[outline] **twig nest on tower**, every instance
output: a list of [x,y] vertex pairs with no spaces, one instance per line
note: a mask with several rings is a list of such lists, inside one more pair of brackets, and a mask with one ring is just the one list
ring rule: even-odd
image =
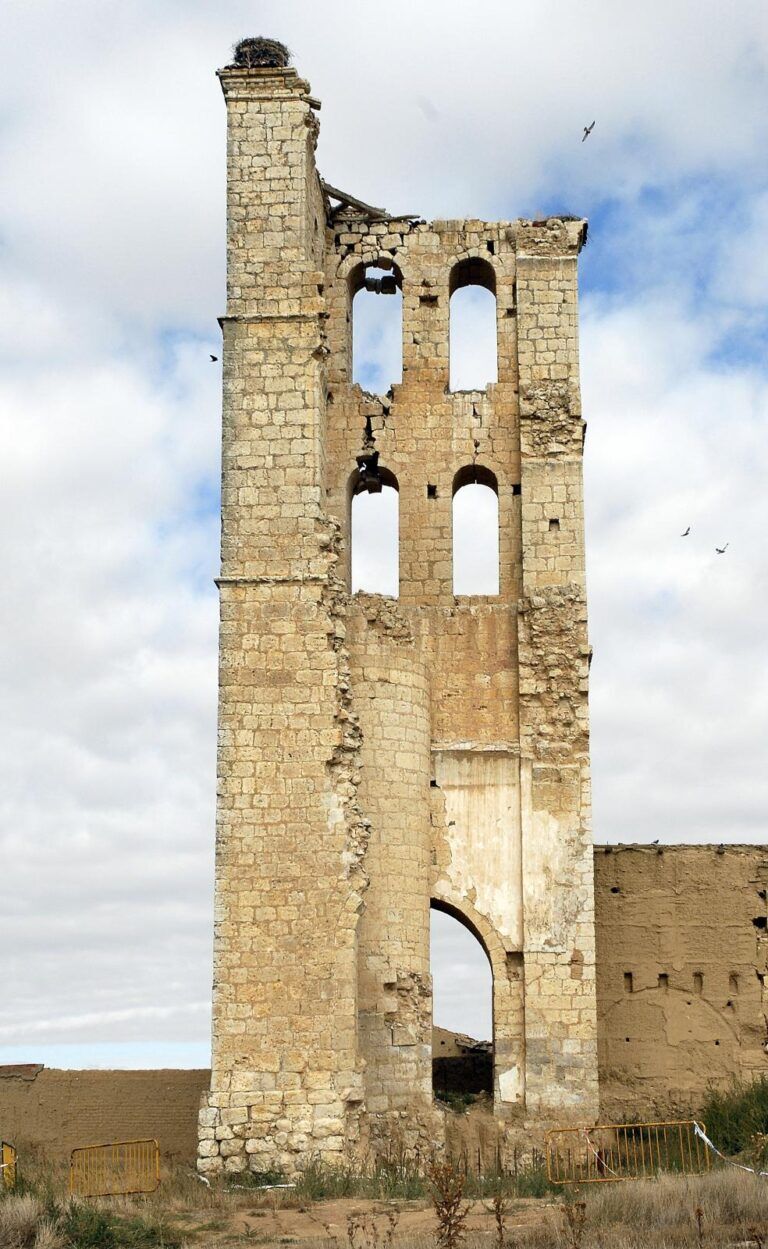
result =
[[286,67],[290,60],[290,52],[284,44],[278,41],[261,37],[249,37],[241,40],[235,45],[233,65],[242,68],[279,68]]

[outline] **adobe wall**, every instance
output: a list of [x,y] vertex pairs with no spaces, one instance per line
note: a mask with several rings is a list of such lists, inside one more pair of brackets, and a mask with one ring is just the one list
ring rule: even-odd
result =
[[691,1113],[698,1108],[709,1084],[726,1084],[733,1076],[747,1078],[768,1071],[765,1046],[768,1038],[766,891],[768,884],[768,847],[731,845],[725,846],[598,847],[595,851],[598,1023],[601,1117],[610,1121]]
[[209,1070],[143,1070],[129,1071],[45,1069],[34,1065],[26,1068],[0,1066],[0,1138],[15,1144],[23,1161],[25,1146],[31,1145],[52,1161],[66,1161],[72,1149],[86,1145],[145,1138],[157,1138],[163,1160],[193,1161],[197,1146],[197,1116],[201,1093],[209,1086]]

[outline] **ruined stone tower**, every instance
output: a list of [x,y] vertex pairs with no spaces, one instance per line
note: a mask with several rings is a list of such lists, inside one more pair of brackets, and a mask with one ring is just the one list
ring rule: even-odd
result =
[[[214,1026],[211,1089],[201,1114],[200,1169],[299,1168],[311,1154],[331,1160],[380,1147],[394,1132],[406,1147],[440,1142],[443,1115],[432,1102],[429,906],[451,911],[481,939],[493,970],[494,1111],[498,1118],[530,1124],[594,1119],[597,1103],[593,880],[589,787],[586,617],[577,324],[577,257],[587,229],[583,220],[426,222],[390,216],[325,187],[315,167],[318,103],[276,45],[249,40],[220,76],[228,112],[228,291],[224,333],[223,481]],[[383,399],[364,393],[351,377],[352,299],[373,266],[403,295],[403,380]],[[500,586],[496,596],[455,597],[451,578],[452,496],[467,480],[491,484],[499,499]],[[350,594],[350,512],[356,493],[395,484],[399,500],[399,597]],[[449,296],[475,282],[496,296],[498,381],[481,392],[449,392]]]

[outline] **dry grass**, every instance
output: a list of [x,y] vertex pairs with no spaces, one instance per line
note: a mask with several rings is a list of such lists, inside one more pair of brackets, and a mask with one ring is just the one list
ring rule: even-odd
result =
[[[236,1246],[293,1243],[308,1249],[436,1249],[439,1223],[424,1199],[410,1202],[401,1198],[372,1200],[363,1195],[316,1202],[291,1190],[243,1191],[202,1184],[192,1171],[179,1167],[167,1176],[157,1193],[147,1198],[118,1198],[85,1203],[69,1203],[63,1190],[64,1174],[40,1170],[34,1190],[0,1197],[0,1249],[70,1249],[74,1246],[139,1246],[143,1249],[174,1244],[196,1249],[232,1249]],[[717,1249],[721,1247],[768,1248],[768,1181],[725,1167],[699,1177],[666,1176],[657,1180],[590,1185],[539,1200],[520,1200],[501,1189],[473,1202],[469,1220],[452,1228],[453,1240],[465,1249]],[[463,1212],[464,1200],[460,1183],[437,1195],[454,1211]],[[99,1240],[100,1219],[112,1240]]]

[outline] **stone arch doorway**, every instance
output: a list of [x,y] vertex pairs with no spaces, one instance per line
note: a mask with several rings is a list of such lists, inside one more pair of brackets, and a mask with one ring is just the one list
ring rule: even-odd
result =
[[433,1093],[437,1099],[457,1107],[483,1097],[493,1098],[493,965],[483,938],[469,918],[455,907],[441,899],[432,899],[431,907],[430,963],[433,993],[432,1064]]
[[[525,1109],[524,963],[522,952],[507,949],[492,924],[466,899],[457,900],[442,893],[433,893],[430,904],[432,910],[450,916],[471,933],[479,944],[490,966],[492,997],[491,1024],[491,1079],[487,1090],[492,1093],[494,1113],[508,1119],[515,1119],[523,1114]],[[434,979],[434,962],[431,955],[431,965]],[[433,1088],[435,1084],[435,1072],[433,1067]]]

